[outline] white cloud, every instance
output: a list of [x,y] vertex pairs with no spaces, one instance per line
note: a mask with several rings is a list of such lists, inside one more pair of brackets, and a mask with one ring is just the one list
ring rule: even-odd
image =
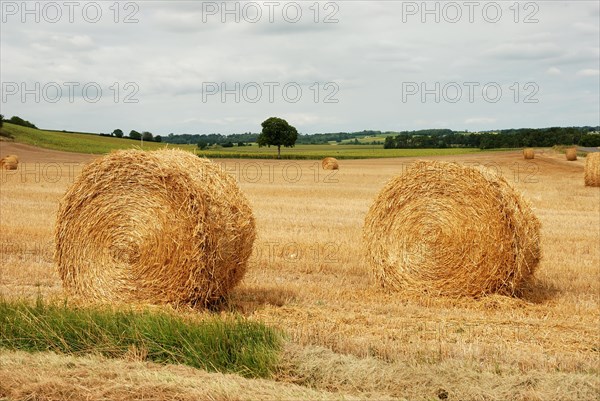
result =
[[551,67],[547,69],[546,72],[549,75],[554,75],[552,76],[561,75],[562,73],[562,72],[559,68],[555,67]]
[[573,23],[573,27],[579,31],[584,33],[593,34],[598,34],[600,30],[600,28],[598,24],[586,23],[578,22],[574,24]]
[[580,76],[588,77],[599,76],[600,74],[600,70],[598,69],[582,69],[577,72],[577,75]]
[[497,120],[495,118],[483,117],[474,117],[472,118],[468,118],[463,122],[466,124],[488,124],[495,123]]

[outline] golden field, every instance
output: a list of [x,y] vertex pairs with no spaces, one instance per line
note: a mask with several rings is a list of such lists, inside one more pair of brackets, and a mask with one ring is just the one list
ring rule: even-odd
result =
[[[416,159],[342,160],[338,171],[322,171],[319,161],[217,160],[237,180],[254,209],[258,235],[247,275],[219,313],[239,313],[283,330],[289,336],[276,373],[270,380],[249,380],[233,375],[214,374],[179,366],[160,365],[134,360],[110,360],[93,356],[79,358],[48,353],[37,354],[0,350],[0,399],[61,400],[134,400],[357,399],[464,400],[592,400],[600,398],[600,189],[583,186],[583,159],[568,163],[563,155],[539,151],[534,160],[524,160],[521,151],[432,157],[469,165],[482,165],[501,174],[529,200],[542,224],[542,259],[535,283],[519,298],[492,296],[476,299],[455,299],[408,293],[386,293],[374,282],[361,255],[361,229],[368,207],[385,183]],[[94,156],[49,151],[18,144],[0,143],[0,154],[19,154],[19,170],[0,172],[0,295],[6,298],[62,297],[61,283],[52,260],[54,223],[59,200],[84,165]]]

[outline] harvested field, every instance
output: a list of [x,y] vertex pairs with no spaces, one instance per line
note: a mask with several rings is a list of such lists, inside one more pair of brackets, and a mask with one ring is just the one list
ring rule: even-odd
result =
[[[256,220],[257,237],[246,275],[219,313],[237,313],[283,330],[289,339],[281,357],[280,368],[271,380],[246,380],[234,375],[209,374],[180,366],[161,366],[134,361],[24,353],[0,350],[0,398],[56,400],[70,398],[133,400],[145,393],[149,399],[327,399],[494,400],[593,400],[600,396],[599,338],[600,316],[600,193],[597,188],[583,186],[584,159],[567,162],[564,155],[547,150],[526,161],[520,151],[429,158],[467,165],[481,165],[500,174],[529,201],[541,224],[541,259],[536,278],[520,298],[495,295],[473,299],[385,291],[374,281],[361,254],[361,227],[370,204],[386,182],[416,159],[345,160],[343,170],[323,171],[319,161],[217,160],[236,179],[251,204]],[[1,236],[0,293],[4,298],[43,297],[62,299],[61,281],[53,262],[53,230],[60,197],[92,157],[26,148],[14,149],[14,144],[0,143],[1,154],[19,154],[19,170],[0,170],[0,230]]]

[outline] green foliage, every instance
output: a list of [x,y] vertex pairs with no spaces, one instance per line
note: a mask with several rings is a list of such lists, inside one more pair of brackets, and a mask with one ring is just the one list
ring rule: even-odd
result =
[[142,133],[142,137],[143,141],[147,141],[148,142],[153,141],[153,134],[151,132],[145,131]]
[[155,143],[156,142],[160,142],[158,143],[162,142],[162,137],[160,135],[156,135],[154,138]]
[[120,129],[115,129],[112,133],[114,136],[118,138],[122,138],[124,135],[123,131]]
[[0,136],[13,139],[13,137],[8,133],[4,130],[2,129],[4,122],[4,117],[1,113],[0,115]]
[[176,144],[196,144],[200,142],[205,142],[208,144],[220,144],[231,141],[232,142],[255,142],[258,136],[259,135],[248,132],[243,134],[234,134],[230,135],[216,134],[182,134],[176,135],[172,133],[167,136],[164,140],[164,142]]
[[386,137],[383,148],[392,149],[467,147],[485,149],[516,148],[529,147],[550,147],[557,144],[572,144],[591,147],[600,146],[600,127],[551,127],[549,128],[531,129],[527,128],[502,130],[495,132],[472,133],[464,132],[456,132],[449,130],[436,130],[404,131],[395,136]]
[[197,143],[197,147],[201,150],[205,150],[208,146],[208,143],[204,141],[200,141]]
[[136,140],[140,140],[142,138],[142,134],[134,130],[131,130],[129,134],[129,138]]
[[[306,144],[329,144],[333,142],[359,145],[370,144],[375,145],[382,144],[387,149],[445,148],[450,147],[483,148],[495,148],[546,147],[562,143],[572,143],[582,146],[600,146],[600,127],[561,127],[530,129],[513,129],[490,132],[471,133],[467,131],[455,131],[448,129],[428,129],[413,131],[379,131],[367,130],[352,132],[321,133],[298,135],[295,145]],[[257,141],[259,135],[248,132],[243,134],[224,135],[220,134],[186,134],[178,135],[172,134],[165,138],[165,142],[177,144],[196,144],[202,141],[216,144],[243,142],[248,143]]]
[[10,301],[0,300],[0,347],[14,350],[37,351],[51,351],[73,355],[98,354],[108,357],[122,357],[133,350],[139,355],[146,355],[147,360],[162,363],[183,364],[212,371],[235,373],[248,377],[267,377],[273,370],[282,341],[281,336],[272,329],[258,322],[252,322],[239,317],[228,317],[210,316],[201,320],[182,317],[164,312],[148,311],[116,310],[107,308],[70,308],[66,305],[48,304],[39,299],[34,306],[24,301]]
[[232,142],[230,141],[228,142],[227,142],[223,144],[222,143],[222,147],[226,148],[230,148],[234,146]]
[[266,146],[277,146],[278,150],[278,158],[280,158],[280,150],[281,146],[288,147],[293,147],[295,144],[298,137],[298,133],[295,127],[289,125],[287,121],[283,119],[275,117],[270,117],[262,123],[262,131],[257,140],[259,147]]
[[17,116],[14,116],[7,120],[8,124],[9,123],[25,127],[37,129],[37,127],[32,123]]

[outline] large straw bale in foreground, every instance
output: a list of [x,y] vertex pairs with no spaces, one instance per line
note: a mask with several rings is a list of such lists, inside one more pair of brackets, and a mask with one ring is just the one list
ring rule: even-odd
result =
[[585,185],[588,186],[600,187],[600,152],[594,153],[588,153],[586,157],[586,161],[584,173],[584,177]]
[[524,160],[525,159],[534,159],[535,155],[534,150],[533,148],[525,148],[523,151]]
[[566,150],[566,159],[569,161],[573,161],[577,160],[577,148],[569,148],[567,149]]
[[327,157],[322,160],[322,168],[325,170],[338,170],[339,168],[338,160],[332,157]]
[[175,150],[162,150],[151,152],[129,150],[116,152],[97,159],[85,168],[66,194],[60,205],[55,233],[56,247],[55,259],[66,291],[75,296],[104,301],[130,301],[200,305],[208,305],[224,296],[239,282],[245,273],[255,237],[255,222],[249,205],[233,178],[223,172],[218,165],[187,152]]
[[515,294],[534,273],[540,258],[539,234],[540,224],[528,205],[503,178],[482,170],[444,162],[420,161],[411,166],[405,173],[394,178],[383,188],[368,211],[363,232],[366,255],[376,278],[385,288],[418,290],[436,294],[477,296],[492,293]]

